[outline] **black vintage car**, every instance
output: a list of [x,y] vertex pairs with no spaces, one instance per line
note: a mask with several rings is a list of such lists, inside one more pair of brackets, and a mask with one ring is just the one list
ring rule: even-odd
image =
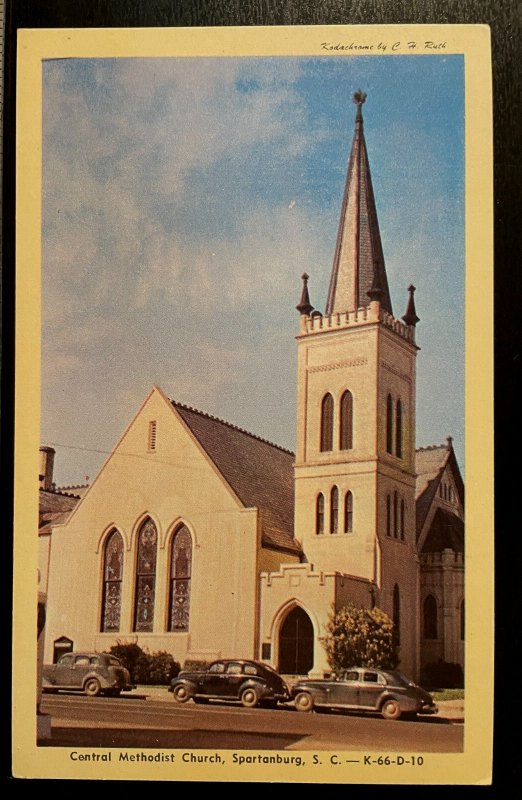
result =
[[290,692],[282,679],[270,666],[249,660],[221,660],[211,663],[206,671],[195,672],[182,671],[171,683],[169,689],[177,703],[184,703],[192,698],[197,703],[204,703],[211,699],[239,701],[246,707],[255,707],[259,705],[276,706],[278,702],[287,702],[290,698]]
[[314,707],[343,709],[355,711],[378,712],[386,719],[398,719],[402,716],[437,713],[437,708],[430,694],[397,671],[363,668],[352,668],[337,678],[318,680],[302,680],[293,686],[292,695],[296,709],[303,712],[313,711]]
[[61,689],[68,690],[79,690],[90,696],[105,694],[111,696],[117,696],[123,691],[128,691],[137,687],[131,681],[129,672],[115,656],[107,653],[79,652],[62,655],[56,664],[44,665],[43,672],[42,691],[47,692],[56,692]]

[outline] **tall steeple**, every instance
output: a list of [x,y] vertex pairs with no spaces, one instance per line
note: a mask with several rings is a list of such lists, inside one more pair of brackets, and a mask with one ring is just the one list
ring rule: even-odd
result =
[[368,304],[370,295],[375,287],[380,288],[381,307],[392,315],[392,309],[384,261],[363,127],[362,106],[366,99],[366,94],[360,90],[353,95],[353,100],[357,107],[354,135],[348,169],[326,309],[326,316],[338,312],[353,311]]

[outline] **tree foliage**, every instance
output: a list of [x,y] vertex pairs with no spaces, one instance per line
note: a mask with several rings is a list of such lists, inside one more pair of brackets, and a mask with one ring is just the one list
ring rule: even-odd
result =
[[120,659],[122,663],[129,671],[132,681],[138,684],[153,685],[168,685],[172,679],[177,676],[180,670],[180,665],[171,654],[165,651],[159,651],[151,654],[135,643],[118,640],[116,644],[110,647],[109,652]]
[[398,665],[399,651],[394,630],[394,624],[388,615],[379,608],[368,609],[350,604],[336,611],[333,609],[330,613],[324,641],[328,662],[334,672],[339,673],[351,667],[362,666],[392,669]]

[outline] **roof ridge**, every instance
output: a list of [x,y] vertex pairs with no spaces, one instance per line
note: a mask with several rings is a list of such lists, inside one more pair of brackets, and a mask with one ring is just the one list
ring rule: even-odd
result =
[[[39,491],[41,492],[45,491],[51,494],[64,497],[68,497],[76,499],[80,499],[80,496],[69,492],[65,492],[58,489],[48,489],[40,488]],[[64,487],[67,488],[75,488],[73,487]]]
[[423,447],[416,448],[415,452],[428,451],[439,449],[443,449],[446,450],[448,449],[447,444],[440,444],[438,445],[431,445]]
[[91,485],[89,483],[85,483],[83,484],[78,484],[68,485],[58,486],[55,491],[61,492],[62,491],[66,489],[87,488]]
[[197,414],[203,417],[220,423],[230,428],[271,446],[281,451],[290,455],[295,456],[294,452],[258,435],[225,420],[203,411],[170,398],[171,404],[175,407],[181,408]]

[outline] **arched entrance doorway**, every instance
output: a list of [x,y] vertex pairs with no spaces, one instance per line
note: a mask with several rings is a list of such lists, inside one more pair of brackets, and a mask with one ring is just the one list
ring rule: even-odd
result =
[[300,607],[295,607],[287,616],[280,629],[279,638],[279,672],[284,674],[301,675],[306,674],[312,669],[314,661],[314,631],[312,623],[306,612]]

